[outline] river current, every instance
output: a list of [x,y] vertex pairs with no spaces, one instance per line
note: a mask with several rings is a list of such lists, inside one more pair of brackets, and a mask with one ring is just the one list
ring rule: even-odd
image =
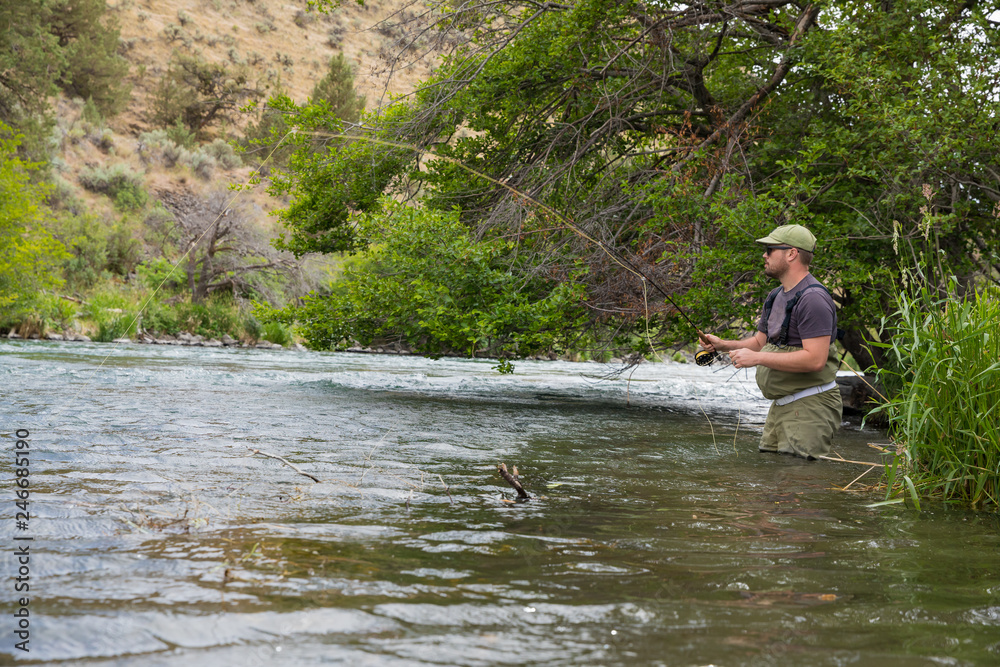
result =
[[[746,371],[652,362],[615,378],[615,367],[592,363],[518,361],[514,375],[499,375],[488,360],[430,360],[412,356],[6,341],[0,344],[3,504],[1,663],[255,667],[259,665],[879,665],[1000,665],[1000,517],[933,504],[919,512],[865,490],[879,474],[855,463],[809,462],[755,451],[767,404]],[[847,425],[836,435],[835,453],[854,461],[880,461],[870,442],[886,442],[884,433]],[[17,524],[15,442],[25,430],[30,472],[29,521]],[[523,503],[496,472],[498,463],[516,467],[532,499]],[[17,548],[30,543],[30,591],[16,592]],[[29,609],[28,652],[16,648],[20,609]]]

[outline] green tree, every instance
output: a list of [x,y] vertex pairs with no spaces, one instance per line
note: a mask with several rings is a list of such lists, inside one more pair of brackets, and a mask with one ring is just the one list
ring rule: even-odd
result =
[[[347,124],[357,123],[364,109],[365,97],[359,94],[354,85],[354,71],[342,53],[331,58],[326,75],[316,84],[307,103],[299,108],[284,92],[275,93],[263,109],[258,122],[247,131],[246,151],[256,153],[262,163],[267,158],[270,167],[285,168],[290,156],[297,151],[308,153],[322,152],[330,143],[330,135],[342,132]],[[292,127],[310,133],[302,138],[292,137],[288,134]]]
[[396,343],[433,357],[455,353],[471,356],[524,356],[543,351],[567,350],[579,336],[584,320],[581,287],[568,281],[560,283],[538,276],[527,280],[512,273],[507,255],[512,245],[509,241],[494,240],[484,243],[475,241],[454,212],[423,211],[389,200],[381,202],[385,208],[355,219],[365,247],[327,296],[308,296],[304,308],[285,310],[285,319],[299,319],[303,333],[315,349],[334,349],[356,345],[387,345]]
[[107,4],[102,0],[49,0],[48,30],[57,38],[65,63],[59,78],[59,85],[69,94],[93,101],[104,116],[113,116],[122,110],[129,101],[130,87],[126,80],[129,69],[128,61],[118,54],[120,27],[116,17],[107,13]]
[[58,39],[48,30],[49,6],[42,0],[28,0],[24,2],[0,2],[0,92],[0,122],[17,129],[26,138],[20,143],[21,151],[37,157],[45,155],[40,145],[49,125],[44,118],[49,109],[48,98],[57,92],[56,78],[64,65],[64,55],[58,46]]
[[[460,207],[462,220],[478,238],[516,238],[517,270],[567,280],[582,263],[592,321],[618,332],[650,323],[666,343],[692,339],[692,329],[652,285],[658,285],[706,329],[743,329],[751,325],[770,284],[762,274],[756,239],[778,224],[794,222],[812,227],[822,241],[813,269],[833,289],[848,336],[844,343],[861,363],[878,360],[862,344],[883,313],[891,312],[900,270],[930,251],[936,275],[954,273],[967,283],[977,276],[996,277],[998,240],[993,206],[1000,198],[1000,169],[996,155],[998,32],[983,3],[933,0],[789,2],[654,3],[583,0],[574,3],[440,5],[439,29],[468,35],[416,95],[366,120],[368,145],[301,162],[281,186],[296,198],[283,214],[297,252],[362,246],[345,212],[362,209],[384,190],[418,196],[433,210]],[[445,159],[417,161],[428,146]]]
[[19,149],[22,154],[37,159],[47,158],[45,142],[51,124],[49,100],[60,88],[84,98],[91,97],[107,116],[120,111],[128,98],[129,88],[124,76],[127,72],[127,62],[117,54],[119,32],[115,19],[107,17],[105,2],[99,0],[27,0],[0,3],[0,121],[16,129],[23,137]]
[[44,204],[48,188],[32,182],[32,171],[37,169],[37,165],[23,162],[16,153],[21,138],[0,122],[0,318],[7,324],[16,323],[31,311],[32,305],[44,289],[52,289],[61,285],[60,264],[67,256],[61,244],[46,231],[44,224],[48,212]]
[[193,131],[200,132],[215,122],[230,118],[248,101],[260,97],[261,91],[250,82],[245,68],[231,69],[223,63],[211,63],[196,55],[180,54],[175,53],[167,72],[161,80],[154,95],[152,112],[154,122],[164,127],[172,126],[179,120]]
[[365,97],[357,93],[354,83],[355,76],[351,65],[341,52],[330,59],[327,73],[315,86],[310,97],[311,104],[324,104],[328,106],[328,113],[331,117],[351,123],[357,122],[363,112],[365,104]]

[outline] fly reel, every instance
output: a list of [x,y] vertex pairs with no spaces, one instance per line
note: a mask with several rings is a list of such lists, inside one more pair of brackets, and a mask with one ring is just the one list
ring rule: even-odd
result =
[[713,363],[719,356],[719,352],[708,350],[700,350],[695,355],[695,361],[698,366],[707,366]]

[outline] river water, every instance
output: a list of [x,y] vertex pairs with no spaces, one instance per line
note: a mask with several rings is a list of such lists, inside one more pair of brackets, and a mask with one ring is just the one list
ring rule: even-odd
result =
[[[872,505],[881,498],[861,488],[877,471],[841,491],[867,467],[757,454],[756,442],[767,406],[747,373],[670,363],[642,365],[627,379],[601,379],[613,366],[519,361],[514,375],[499,376],[490,361],[154,346],[0,342],[4,496],[3,621],[0,625],[0,662],[103,665],[233,666],[338,664],[361,665],[1000,665],[1000,518],[941,506]],[[30,432],[30,519],[26,529],[15,529],[14,447],[18,428]],[[30,653],[16,649],[17,609],[15,545],[30,544]],[[886,436],[853,426],[840,431],[834,448],[847,459],[879,461],[869,444]],[[517,466],[532,499],[521,503],[495,470],[499,462]]]

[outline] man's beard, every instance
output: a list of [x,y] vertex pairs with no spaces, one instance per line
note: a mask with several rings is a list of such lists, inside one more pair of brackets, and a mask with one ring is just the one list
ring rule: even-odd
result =
[[771,278],[779,279],[780,280],[787,271],[788,267],[787,262],[776,266],[765,267],[765,275]]

